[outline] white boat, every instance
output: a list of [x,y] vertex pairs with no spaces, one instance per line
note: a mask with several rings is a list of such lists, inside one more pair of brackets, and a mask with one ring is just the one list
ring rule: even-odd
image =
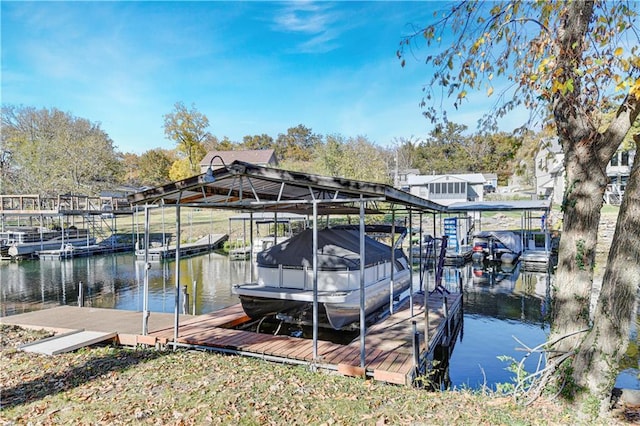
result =
[[29,231],[19,232],[14,234],[12,239],[8,240],[8,255],[14,258],[22,258],[35,256],[36,252],[43,250],[63,249],[69,245],[78,247],[91,245],[96,243],[95,238],[89,236],[88,230],[84,229],[68,229],[64,231],[39,230],[38,232]]
[[482,231],[475,234],[473,238],[472,261],[479,263],[486,261],[500,262],[504,264],[511,264],[517,262],[522,252],[522,243],[520,235],[511,231]]
[[19,226],[17,227],[11,227],[6,229],[0,233],[0,253],[4,258],[10,254],[8,252],[11,245],[35,242],[45,241],[61,234],[57,231],[42,227]]
[[[308,229],[258,254],[257,259],[257,282],[233,286],[232,292],[238,295],[247,315],[256,319],[271,315],[277,315],[292,322],[311,323],[313,314],[314,257],[313,248],[313,229]],[[317,273],[317,298],[319,309],[319,325],[330,327],[337,330],[347,328],[360,320],[360,234],[358,226],[344,226],[318,230]],[[407,257],[400,248],[407,229],[397,227],[399,235],[393,249],[395,258],[392,264],[392,250],[390,246],[365,235],[365,287],[364,308],[367,316],[389,305],[391,276],[393,269],[393,293],[395,299],[410,286],[410,272]],[[365,231],[378,233],[384,228],[389,236],[392,227],[369,225]]]

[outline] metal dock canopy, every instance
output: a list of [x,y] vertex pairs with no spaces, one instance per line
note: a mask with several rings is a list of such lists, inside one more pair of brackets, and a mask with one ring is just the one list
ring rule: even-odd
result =
[[549,211],[551,204],[550,200],[502,200],[500,201],[464,202],[455,203],[448,206],[448,212],[466,212],[470,211],[477,212],[514,211]]
[[272,211],[311,214],[315,203],[318,207],[318,214],[358,214],[361,201],[366,203],[366,213],[380,213],[391,210],[411,210],[435,213],[446,211],[446,207],[394,188],[389,185],[283,170],[255,165],[239,161],[235,161],[228,165],[216,165],[205,173],[134,194],[128,197],[133,204],[146,204],[163,203],[167,205],[178,205],[190,207],[206,207],[250,211]]

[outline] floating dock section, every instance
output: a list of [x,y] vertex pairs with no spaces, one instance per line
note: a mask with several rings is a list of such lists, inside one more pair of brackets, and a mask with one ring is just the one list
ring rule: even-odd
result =
[[110,244],[94,244],[96,245],[80,246],[67,246],[67,247],[55,250],[45,250],[37,251],[36,254],[40,260],[60,260],[69,258],[90,256],[95,255],[119,252],[128,251],[132,249],[131,244],[118,244],[114,245]]
[[[180,244],[180,257],[185,257],[197,255],[221,248],[228,238],[228,234],[210,234],[193,243]],[[176,258],[176,245],[168,245],[170,246],[152,247],[148,249],[148,257],[149,261],[160,261],[164,259],[172,258]],[[138,249],[136,252],[136,258],[139,260],[145,260],[145,250]]]

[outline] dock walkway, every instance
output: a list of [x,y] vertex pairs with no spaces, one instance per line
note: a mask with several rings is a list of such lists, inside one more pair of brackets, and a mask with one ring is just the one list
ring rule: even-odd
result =
[[[428,317],[423,312],[424,295],[415,295],[413,302],[413,316],[408,299],[393,314],[368,328],[365,340],[365,363],[361,366],[361,350],[359,337],[348,345],[319,340],[317,344],[318,359],[313,359],[313,340],[281,335],[264,334],[233,328],[250,320],[239,303],[215,312],[196,316],[180,315],[177,346],[192,347],[292,364],[312,365],[320,369],[332,370],[348,376],[368,376],[383,382],[405,385],[411,385],[416,377],[424,373],[425,363],[432,358],[435,348],[449,345],[456,336],[454,331],[462,321],[462,296],[458,294],[443,294],[437,292],[428,295]],[[125,345],[164,345],[174,341],[174,314],[151,312],[148,329],[149,336],[140,336],[142,316],[140,312],[118,310],[62,306],[51,309],[0,318],[2,323],[32,328],[44,328],[59,332],[67,332],[80,329],[104,332],[117,332],[116,342]],[[428,330],[429,345],[425,347],[424,330]]]

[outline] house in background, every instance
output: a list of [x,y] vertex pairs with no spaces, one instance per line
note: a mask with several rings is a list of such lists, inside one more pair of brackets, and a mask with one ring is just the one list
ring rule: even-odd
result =
[[216,156],[219,156],[226,165],[230,164],[237,160],[253,164],[258,166],[271,167],[277,166],[278,162],[273,149],[265,149],[263,150],[243,150],[221,151],[211,151],[207,153],[200,163],[200,169],[201,173],[205,173],[211,164],[213,169],[222,167],[221,159],[215,159],[212,164],[211,160]]
[[539,199],[549,199],[554,203],[561,204],[564,192],[564,168],[563,164],[564,158],[564,153],[557,138],[550,138],[541,140],[539,149],[535,157],[535,171],[536,193]]
[[[540,148],[535,158],[535,169],[536,191],[539,198],[550,199],[554,203],[561,204],[565,188],[564,154],[557,138],[541,140]],[[636,154],[636,150],[620,150],[614,154],[606,169],[609,182],[604,197],[604,201],[609,204],[617,204],[621,202]]]
[[415,176],[420,174],[419,169],[402,169],[395,171],[393,176],[394,180],[394,188],[399,189],[409,192],[408,176]]
[[492,186],[495,190],[498,186],[498,178],[496,173],[482,173],[485,179],[485,181],[484,185],[487,186]]
[[606,170],[609,181],[604,197],[605,202],[609,204],[620,204],[625,191],[628,179],[630,175],[632,166],[636,156],[636,150],[630,150],[628,151],[617,151],[612,157],[608,165]]
[[408,175],[407,180],[410,193],[419,197],[430,200],[442,205],[448,205],[459,202],[476,201],[484,201],[484,186],[486,182],[485,175],[478,173],[471,174],[455,174],[433,175]]

